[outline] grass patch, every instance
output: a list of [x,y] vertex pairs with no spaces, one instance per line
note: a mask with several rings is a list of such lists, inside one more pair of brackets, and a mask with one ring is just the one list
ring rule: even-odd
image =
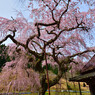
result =
[[[70,94],[69,94],[69,92],[53,92],[52,91],[50,92],[51,95],[80,95],[80,93],[78,92],[76,94],[75,92],[73,93],[73,92],[70,92]],[[38,93],[32,93],[30,94],[30,93],[27,93],[25,92],[25,93],[24,92],[23,93],[19,93],[19,92],[15,94],[13,94],[11,93],[11,95],[38,95]],[[90,93],[82,93],[82,95],[90,95]],[[48,94],[48,91],[46,92],[45,95],[50,95]],[[26,93],[26,94],[25,94]],[[5,95],[5,94],[4,95]]]

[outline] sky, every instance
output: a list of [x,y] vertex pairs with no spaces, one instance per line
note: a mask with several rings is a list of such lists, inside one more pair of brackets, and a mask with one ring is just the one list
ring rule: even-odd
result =
[[20,0],[0,0],[0,17],[3,17],[11,19],[11,16],[15,18],[16,17],[17,11],[22,11],[26,12],[27,8],[27,3],[26,2],[22,3],[24,2],[20,2]]
[[0,0],[0,17],[10,18],[8,19],[10,19],[12,15],[14,17],[16,13],[16,11],[15,11],[17,8],[17,4],[14,4],[17,2],[14,0]]
[[[26,4],[27,3],[23,3],[18,0],[0,0],[0,17],[8,18],[9,19],[13,19],[10,17],[16,18],[17,11],[22,11],[26,12],[27,9]],[[11,41],[11,40],[8,39],[5,43],[6,45],[12,42]]]

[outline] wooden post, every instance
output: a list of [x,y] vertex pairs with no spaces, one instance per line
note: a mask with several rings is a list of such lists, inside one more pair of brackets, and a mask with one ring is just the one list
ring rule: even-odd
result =
[[90,85],[89,83],[89,87],[91,94],[91,95],[95,95],[95,84],[93,84],[93,81]]
[[79,87],[80,95],[82,95],[81,89],[80,82],[78,82]]

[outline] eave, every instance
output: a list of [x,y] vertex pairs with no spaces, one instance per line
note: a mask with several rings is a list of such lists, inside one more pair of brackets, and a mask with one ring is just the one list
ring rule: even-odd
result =
[[78,76],[71,78],[69,78],[69,81],[80,82],[85,82],[90,80],[88,79],[91,79],[95,78],[95,71],[93,72],[92,72],[85,74],[81,75],[83,74],[81,74]]

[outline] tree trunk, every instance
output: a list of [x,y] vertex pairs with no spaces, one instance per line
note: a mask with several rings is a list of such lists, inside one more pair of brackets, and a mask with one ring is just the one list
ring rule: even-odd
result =
[[47,90],[47,88],[41,88],[38,95],[45,95],[45,93]]
[[39,90],[39,94],[37,95],[45,95],[46,90],[47,92],[47,86],[48,88],[46,81],[46,76],[47,75],[43,74],[40,80],[41,85],[41,89]]

